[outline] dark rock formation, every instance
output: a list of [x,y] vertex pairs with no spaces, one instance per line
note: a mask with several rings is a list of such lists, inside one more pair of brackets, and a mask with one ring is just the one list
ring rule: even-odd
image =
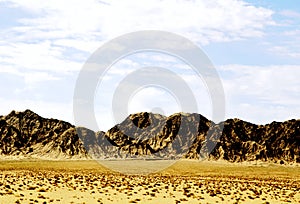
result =
[[176,113],[168,117],[145,112],[129,115],[122,123],[115,126],[105,133],[101,131],[95,132],[83,127],[75,127],[69,123],[53,119],[45,119],[29,110],[23,112],[12,112],[8,115],[0,117],[0,155],[26,156],[56,158],[100,158],[98,159],[133,157],[170,159],[181,158],[198,159],[207,157],[213,160],[221,159],[233,162],[252,161],[260,160],[277,162],[281,163],[290,162],[300,163],[300,120],[291,120],[284,122],[275,122],[265,125],[257,125],[237,119],[232,119],[216,124],[199,114]]
[[194,151],[195,153],[199,149],[199,145],[205,140],[205,135],[211,122],[204,117],[198,114],[186,114],[178,113],[167,117],[157,114],[142,112],[143,113],[133,114],[128,117],[120,124],[115,126],[106,133],[106,136],[110,142],[121,149],[123,153],[126,153],[132,157],[133,154],[137,156],[152,155],[159,158],[171,159],[176,158],[180,158],[186,154],[190,155]]
[[79,157],[86,157],[87,153],[84,148],[81,141],[80,141],[75,129],[72,125],[66,122],[54,119],[46,119],[41,117],[30,110],[27,110],[23,112],[18,112],[12,111],[8,116],[3,116],[0,120],[0,155],[25,156],[58,158],[78,156]]
[[216,124],[208,120],[204,117],[198,114],[187,114],[179,113],[166,117],[156,114],[148,113],[144,113],[132,114],[120,124],[115,126],[106,133],[106,136],[111,143],[120,148],[125,155],[153,155],[163,158],[182,158],[196,159],[208,157],[213,160],[223,159],[232,162],[253,161],[258,160],[280,162],[300,162],[300,120],[291,120],[284,122],[275,122],[265,125],[257,125],[237,119],[230,119],[220,123]]
[[95,132],[89,129],[82,127],[76,127],[77,133],[85,149],[90,157],[96,159],[103,159],[118,158],[122,158],[120,149],[115,146],[111,144],[105,136],[105,132],[101,131],[97,132]]
[[300,163],[300,120],[291,120],[283,122],[274,122],[264,125],[256,125],[237,119],[230,119],[225,121],[224,126],[223,133],[218,144],[210,156],[211,158],[218,159],[220,158],[226,160],[235,162],[244,161],[253,161],[257,160],[268,161],[280,161],[295,162]]

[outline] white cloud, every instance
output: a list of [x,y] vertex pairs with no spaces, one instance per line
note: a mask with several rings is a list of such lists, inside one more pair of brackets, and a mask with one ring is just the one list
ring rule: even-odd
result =
[[297,30],[291,30],[283,32],[283,34],[290,37],[290,36],[295,37],[299,37],[300,35],[300,30],[296,29]]
[[199,43],[206,44],[212,42],[228,41],[251,37],[262,37],[265,26],[274,24],[271,10],[260,7],[255,7],[242,1],[231,0],[195,1],[173,1],[169,0],[141,1],[137,0],[119,1],[102,1],[92,0],[82,1],[78,0],[66,1],[53,0],[40,2],[37,4],[35,0],[26,0],[22,1],[12,0],[1,1],[3,5],[24,13],[24,16],[17,19],[17,24],[0,31],[2,38],[0,45],[0,65],[11,66],[11,69],[36,70],[54,72],[58,74],[65,74],[79,70],[89,55],[104,42],[119,35],[139,30],[148,29],[164,30],[179,33]]
[[230,65],[227,65],[218,67],[225,90],[227,109],[227,117],[238,117],[258,123],[266,123],[275,120],[282,120],[294,118],[300,118],[299,108],[300,96],[299,92],[300,88],[300,82],[298,78],[300,75],[300,65],[282,65],[264,66]]
[[292,10],[284,10],[278,13],[282,15],[283,15],[283,16],[291,18],[296,18],[300,19],[300,13]]
[[51,45],[51,41],[46,41],[39,43],[21,43],[0,42],[0,64],[3,64],[7,66],[11,66],[12,69],[16,69],[37,70],[55,72],[62,74],[72,71],[78,71],[81,67],[81,63],[76,62],[74,59],[68,61],[67,57],[63,58],[63,49],[59,47]]
[[[95,0],[68,0],[62,1],[56,0],[46,1],[26,0],[22,1],[12,0],[2,1],[2,5],[21,11],[25,11],[24,17],[17,19],[17,23],[0,31],[1,38],[0,45],[0,73],[22,76],[28,84],[37,84],[42,81],[58,79],[70,74],[74,78],[89,55],[103,43],[112,38],[129,32],[152,29],[170,31],[184,36],[199,44],[204,45],[215,42],[231,42],[237,40],[252,38],[258,38],[264,36],[266,27],[277,24],[272,20],[273,10],[261,7],[256,7],[239,0],[214,0],[208,1],[202,0],[190,1],[156,0],[138,0],[118,1],[114,0],[102,2]],[[300,86],[297,78],[300,74],[300,67],[291,65],[266,66],[226,65],[218,68],[221,74],[224,84],[228,107],[228,117],[241,117],[248,120],[258,122],[269,122],[273,116],[279,120],[291,117],[300,118],[298,105],[300,100],[298,92]],[[25,101],[21,98],[18,100],[0,99],[0,107],[6,110],[31,108],[35,111],[45,116],[56,117],[71,121],[72,110],[70,104],[39,101]],[[182,76],[194,89],[199,91],[198,98],[203,99],[200,104],[203,111],[208,111],[203,114],[209,116],[209,110],[204,110],[208,102],[207,95],[202,88],[197,89],[198,78],[188,73],[185,65],[179,64],[171,58],[157,56],[150,59],[140,57],[143,66],[152,64],[146,61],[158,61],[161,67],[177,65],[177,70],[184,70]],[[139,65],[130,60],[125,61],[119,69],[111,69],[106,77],[107,81],[112,78],[116,80],[123,78]],[[154,104],[158,93],[154,92],[150,94],[140,94],[132,105],[132,109],[141,110],[148,107],[142,105],[144,100]],[[296,48],[292,51],[288,49],[290,45],[280,45],[274,46],[274,52],[287,54],[295,58],[300,56]],[[298,16],[298,14],[285,11],[282,15],[289,16]],[[106,92],[110,91],[116,85],[110,85]],[[56,97],[61,97],[64,93],[58,91]],[[110,114],[103,115],[99,112],[100,116],[106,119]],[[113,126],[106,121],[106,127]],[[159,101],[164,106],[169,104]],[[24,86],[17,89],[23,91]],[[297,35],[291,31],[290,35]]]
[[274,47],[269,48],[269,51],[279,56],[293,58],[300,58],[300,44],[296,41],[290,41],[292,42],[287,42],[283,44],[285,45],[272,46]]
[[275,42],[273,42],[269,43],[269,47],[268,51],[273,54],[274,54],[283,58],[292,59],[299,59],[300,57],[300,42],[299,44],[300,38],[300,28],[299,23],[295,23],[295,25],[289,25],[289,28],[284,29],[284,31],[280,31],[279,33],[274,33],[272,37],[276,36]]
[[[300,65],[278,65],[262,66],[246,65],[230,64],[216,67],[219,73],[224,87],[226,108],[226,118],[240,118],[250,122],[260,124],[269,123],[275,120],[282,121],[294,118],[300,118],[300,110],[299,106],[300,100],[300,83],[299,79],[300,73]],[[176,112],[181,111],[178,101],[171,95],[155,88],[144,88],[134,94],[129,102],[128,111],[129,113],[144,111],[150,111],[159,107],[167,115]],[[186,81],[198,100],[198,109],[194,112],[198,112],[211,119],[212,108],[210,101],[209,94],[199,78],[189,72],[179,75]],[[97,99],[96,115],[100,128],[107,129],[115,124],[112,112],[112,108],[110,103],[115,89],[112,86],[111,89],[104,89],[108,92],[105,98],[106,103],[101,100]],[[99,107],[100,103],[103,108]]]
[[0,98],[0,107],[5,107],[5,109],[2,109],[1,113],[2,115],[6,115],[10,113],[13,110],[19,111],[23,111],[27,109],[30,109],[38,114],[43,117],[49,118],[53,118],[62,120],[67,121],[73,123],[73,116],[72,103],[61,103],[49,101],[49,102],[38,100],[20,100],[14,99]]
[[25,73],[24,76],[24,80],[26,84],[35,84],[39,82],[44,82],[50,80],[59,80],[59,78],[52,75],[48,73],[44,72],[35,72],[31,73]]
[[57,0],[40,2],[38,5],[34,0],[24,1],[11,0],[16,8],[24,8],[33,12],[37,16],[33,17],[20,19],[19,22],[24,25],[27,33],[24,33],[27,38],[34,39],[42,37],[57,38],[76,37],[78,40],[87,38],[100,40],[99,36],[106,40],[128,32],[147,29],[164,30],[179,33],[203,43],[214,41],[225,41],[248,37],[260,37],[263,33],[263,27],[274,24],[272,17],[273,12],[268,9],[260,7],[256,7],[242,1],[230,0],[196,1],[179,1],[175,2],[170,0],[141,1],[137,0],[120,1],[112,0],[105,3],[93,0],[83,1],[61,1]]
[[[129,104],[126,111],[130,113],[145,111],[161,111],[166,115],[170,115],[176,112],[198,112],[211,119],[211,109],[210,97],[202,79],[196,75],[193,69],[177,58],[164,54],[160,54],[152,52],[148,52],[146,53],[138,53],[121,60],[105,73],[105,80],[98,87],[97,94],[95,98],[95,105],[96,117],[100,128],[105,130],[111,127],[118,122],[113,116],[112,111],[113,113],[112,103],[114,96],[116,90],[122,80],[127,80],[126,82],[134,87],[138,88],[138,92],[132,93],[130,101],[124,101],[120,98],[117,99],[120,103]],[[143,76],[153,78],[156,73],[158,77],[154,84],[149,85],[151,86],[137,86],[132,79],[132,75],[129,82],[127,76],[131,73],[147,66],[149,70],[153,67],[159,67],[165,69],[167,69],[177,75],[182,81],[167,74],[159,71]],[[190,95],[186,95],[182,92],[178,95],[177,89],[181,90],[184,81],[194,95],[197,108],[186,106],[186,105],[193,102],[191,98],[184,98],[189,101],[178,101],[178,99],[182,100],[183,96],[187,96],[190,97]],[[166,90],[159,88],[164,84],[162,81],[162,75],[166,76],[166,80],[168,80],[168,87],[163,86]],[[143,80],[142,78],[138,78],[137,81]],[[125,115],[122,119],[128,115],[126,113]],[[180,107],[182,105],[185,107]]]
[[170,115],[176,112],[180,112],[181,110],[180,105],[172,95],[164,90],[158,88],[150,87],[145,87],[134,94],[129,102],[128,112],[133,113],[145,111],[151,112],[159,108],[166,116]]

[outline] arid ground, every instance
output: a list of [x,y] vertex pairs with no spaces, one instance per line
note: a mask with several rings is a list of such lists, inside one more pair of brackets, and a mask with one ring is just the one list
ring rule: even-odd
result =
[[[300,203],[300,167],[293,165],[284,165],[257,163],[258,164],[234,164],[218,162],[180,161],[169,167],[159,172],[145,175],[130,175],[113,172],[102,166],[97,161],[0,161],[0,203],[120,203],[233,203]],[[156,165],[153,160],[151,165]],[[139,167],[143,173],[142,166]]]

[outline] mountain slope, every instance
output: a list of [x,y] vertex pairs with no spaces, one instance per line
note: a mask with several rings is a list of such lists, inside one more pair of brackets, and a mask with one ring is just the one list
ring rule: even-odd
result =
[[222,135],[218,144],[209,157],[217,159],[221,158],[230,161],[247,161],[251,160],[276,161],[280,160],[300,163],[300,120],[291,120],[283,122],[274,122],[264,125],[256,125],[237,119],[231,119],[225,121]]
[[[229,119],[216,125],[199,114],[187,114],[179,113],[166,117],[150,113],[139,113],[128,116],[121,124],[115,126],[106,133],[106,136],[110,142],[119,147],[124,152],[130,155],[146,155],[153,154],[156,156],[164,158],[179,158],[198,159],[202,157],[208,157],[213,160],[223,159],[229,161],[236,162],[262,160],[265,161],[275,161],[300,162],[300,120],[291,120],[284,122],[274,122],[270,124],[262,125],[258,125],[237,119]],[[149,125],[153,123],[153,128]]]
[[84,148],[82,142],[80,141],[75,129],[72,125],[66,122],[54,119],[46,119],[41,117],[30,110],[27,110],[23,112],[18,112],[12,111],[8,116],[3,116],[0,120],[0,155],[24,156],[23,155],[36,157],[65,158],[77,156],[78,157],[86,157],[87,153]]
[[168,159],[180,158],[187,154],[188,152],[194,150],[194,153],[205,139],[205,135],[211,122],[204,117],[198,114],[187,114],[177,113],[167,117],[152,113],[142,112],[143,113],[132,114],[128,117],[120,124],[113,127],[106,134],[106,136],[110,142],[121,149],[121,150],[129,155],[154,155],[155,157]]
[[213,160],[221,159],[233,162],[252,161],[257,160],[279,162],[295,162],[300,163],[300,120],[291,120],[283,122],[275,122],[265,125],[257,125],[237,119],[232,119],[216,124],[199,114],[177,113],[167,117],[157,114],[143,112],[129,115],[123,122],[113,127],[105,133],[101,131],[95,132],[83,127],[75,127],[69,123],[54,119],[45,119],[29,110],[22,112],[12,111],[9,115],[0,117],[0,155],[9,156],[20,156],[42,158],[96,158],[100,159],[132,157],[172,159],[179,158],[198,159],[204,157]]

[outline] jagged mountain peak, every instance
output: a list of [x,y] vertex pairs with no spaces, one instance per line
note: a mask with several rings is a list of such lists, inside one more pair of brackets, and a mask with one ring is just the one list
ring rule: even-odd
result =
[[4,155],[25,156],[53,158],[54,157],[71,157],[77,155],[81,157],[87,155],[76,133],[74,126],[69,123],[55,119],[47,119],[42,117],[30,110],[26,110],[22,112],[13,111],[2,119],[3,121],[0,126],[0,154]]
[[34,112],[29,109],[25,109],[27,110],[21,111],[12,110],[7,116],[7,117],[11,117],[16,116],[21,114],[24,115],[33,115],[40,116],[38,114]]
[[73,157],[84,158],[91,156],[95,158],[116,158],[142,156],[153,156],[165,159],[184,158],[195,159],[202,157],[205,153],[209,154],[209,158],[215,160],[222,159],[234,162],[258,160],[269,161],[275,161],[300,162],[300,120],[293,119],[283,122],[274,122],[264,125],[257,125],[236,118],[227,120],[216,124],[197,113],[175,113],[169,116],[145,112],[130,114],[124,121],[105,132],[101,131],[95,132],[83,127],[76,127],[69,123],[55,119],[47,119],[42,117],[30,110],[19,112],[13,111],[6,116],[2,116],[0,120],[0,155],[7,155],[58,158],[69,158]]

